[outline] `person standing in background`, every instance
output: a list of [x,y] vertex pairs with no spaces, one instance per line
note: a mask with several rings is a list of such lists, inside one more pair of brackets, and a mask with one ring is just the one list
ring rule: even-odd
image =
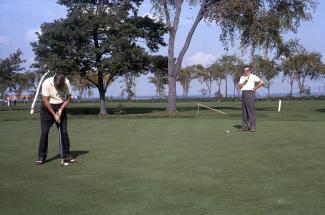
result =
[[250,66],[244,66],[243,69],[243,76],[241,76],[240,80],[238,84],[238,85],[242,92],[242,131],[248,131],[255,132],[256,130],[256,120],[255,101],[255,97],[256,99],[255,93],[257,89],[264,85],[264,82],[257,76],[251,73],[251,69]]

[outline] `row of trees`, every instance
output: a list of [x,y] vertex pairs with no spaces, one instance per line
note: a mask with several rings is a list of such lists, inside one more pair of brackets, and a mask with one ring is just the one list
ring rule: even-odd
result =
[[[287,49],[286,54],[277,59],[270,60],[258,55],[253,55],[249,64],[252,65],[253,71],[265,81],[265,86],[268,91],[268,96],[270,96],[270,89],[274,79],[282,73],[287,79],[290,86],[290,91],[288,96],[292,96],[292,89],[294,82],[297,82],[301,96],[309,94],[308,88],[305,84],[306,79],[316,79],[324,77],[325,67],[321,60],[321,55],[318,53],[309,53],[296,41],[290,41],[287,45],[291,49]],[[215,81],[217,87],[214,96],[221,97],[228,97],[228,80],[231,79],[233,83],[233,96],[239,95],[240,91],[237,86],[245,62],[235,55],[224,55],[207,67],[200,65],[192,65],[181,69],[177,77],[177,80],[183,88],[183,96],[188,98],[191,81],[197,79],[205,86],[201,90],[202,95],[212,96],[212,85]],[[21,59],[22,52],[18,50],[5,59],[0,59],[1,77],[0,75],[1,83],[0,87],[2,98],[8,92],[14,92],[16,96],[20,97],[24,91],[31,95],[35,92],[37,83],[41,74],[38,72],[27,71],[23,72],[24,68],[20,65],[25,61]],[[142,74],[152,74],[149,78],[149,83],[154,84],[156,88],[156,96],[162,97],[165,96],[165,90],[168,83],[168,57],[159,55],[150,57],[149,69],[140,73],[136,73],[136,77],[133,73],[127,73],[123,76],[124,88],[121,93],[131,99],[135,97],[136,79]],[[78,92],[77,98],[92,97],[94,86],[88,79],[80,77],[77,73],[69,77],[71,81],[74,91]],[[223,81],[225,84],[224,96],[221,92],[221,87]]]
[[[193,65],[183,68],[181,68],[175,80],[182,86],[184,97],[188,97],[191,81],[197,78],[202,85],[203,83],[205,88],[201,89],[201,94],[211,96],[212,94],[212,85],[215,81],[217,88],[215,94],[216,97],[228,96],[228,80],[231,79],[233,83],[233,96],[239,95],[240,91],[237,86],[237,84],[242,74],[242,69],[244,65],[251,65],[253,72],[264,80],[268,92],[268,96],[270,96],[271,87],[275,78],[282,74],[287,79],[290,86],[290,91],[287,96],[292,96],[292,90],[294,82],[296,82],[299,88],[299,93],[301,96],[309,94],[309,88],[305,84],[306,78],[313,80],[324,77],[325,73],[325,66],[321,59],[321,55],[318,53],[306,51],[296,40],[291,40],[283,47],[284,51],[282,56],[278,56],[274,59],[258,55],[253,55],[250,62],[245,64],[244,61],[235,55],[224,55],[207,67],[200,65]],[[164,62],[164,56],[157,56],[155,60],[160,59],[162,64],[158,70],[156,62],[152,68],[156,69],[152,71],[154,76],[149,78],[149,82],[156,85],[156,96],[164,96],[164,92],[165,88],[168,84],[168,77],[167,62]],[[225,87],[224,94],[222,96],[221,89],[222,82],[224,82]]]
[[[100,115],[107,115],[105,95],[108,87],[117,77],[125,77],[129,87],[126,92],[134,87],[134,78],[140,74],[151,69],[150,52],[157,52],[160,46],[168,45],[167,75],[168,91],[168,100],[167,111],[176,111],[176,81],[180,76],[183,59],[189,47],[195,31],[201,21],[213,23],[221,29],[220,41],[227,47],[227,41],[233,42],[238,37],[242,48],[249,48],[253,51],[258,48],[264,50],[264,60],[268,55],[269,49],[280,53],[284,52],[282,34],[289,32],[296,32],[301,22],[311,20],[311,15],[317,4],[316,0],[305,1],[301,0],[229,0],[225,1],[213,0],[151,0],[153,10],[158,19],[152,19],[147,16],[138,16],[138,9],[144,0],[82,0],[58,0],[59,4],[64,5],[67,9],[67,17],[50,23],[43,23],[37,41],[32,44],[33,50],[36,56],[34,65],[39,71],[44,72],[48,69],[64,72],[70,76],[77,75],[89,81],[98,91],[100,98]],[[199,9],[183,45],[179,53],[175,53],[176,36],[181,20],[181,11],[186,7]],[[159,85],[163,85],[165,80],[155,78],[150,81]],[[163,37],[167,32],[169,36],[168,43],[164,42]],[[290,55],[286,56],[290,60]]]

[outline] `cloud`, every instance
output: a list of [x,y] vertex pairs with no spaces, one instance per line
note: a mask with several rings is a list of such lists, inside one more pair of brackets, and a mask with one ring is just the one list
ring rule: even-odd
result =
[[217,57],[211,54],[200,52],[198,52],[193,55],[187,58],[185,63],[187,67],[188,66],[196,64],[203,64],[201,65],[206,66],[213,63],[216,59]]
[[142,17],[146,17],[147,16],[151,19],[152,19],[156,22],[160,21],[160,17],[157,16],[151,13],[146,13],[142,15]]
[[0,35],[0,44],[4,44],[9,42],[9,38],[6,36],[4,36]]
[[37,40],[38,39],[36,33],[37,32],[41,33],[40,32],[42,31],[38,28],[39,29],[32,28],[28,30],[25,35],[25,39],[29,42],[33,42]]

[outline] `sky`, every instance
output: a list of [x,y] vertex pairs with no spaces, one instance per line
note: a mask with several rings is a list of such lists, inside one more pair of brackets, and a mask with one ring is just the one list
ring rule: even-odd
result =
[[[57,4],[57,0],[0,0],[0,58],[6,58],[11,53],[15,52],[18,48],[22,50],[25,61],[26,59],[25,68],[29,69],[29,65],[34,62],[34,55],[30,43],[37,40],[36,32],[40,31],[41,24],[45,22],[52,22],[57,19],[66,17],[66,8]],[[201,22],[198,27],[194,35],[187,53],[184,59],[183,66],[198,64],[209,65],[219,57],[225,54],[236,54],[244,59],[248,59],[248,53],[240,50],[237,43],[226,52],[224,48],[219,40],[220,30],[217,25]],[[321,53],[325,62],[325,40],[323,39],[325,34],[325,15],[321,13],[325,10],[325,0],[319,0],[319,4],[313,16],[313,21],[306,23],[302,23],[297,34],[290,33],[284,36],[286,40],[293,39],[299,39],[302,44],[307,50]],[[183,45],[198,8],[192,8],[184,7],[181,14],[179,30],[177,34],[175,51],[176,56]],[[148,83],[148,76],[142,76],[136,80],[136,96],[155,96],[155,88],[153,84]],[[284,94],[289,92],[289,88],[287,80],[280,75],[274,82],[271,88],[271,93],[276,94]],[[306,84],[310,87],[312,92],[325,94],[325,80],[314,81],[308,80]],[[119,97],[123,86],[122,80],[118,79],[108,89],[107,96]],[[191,84],[190,95],[200,95],[200,90],[205,86],[195,79]],[[139,12],[140,15],[152,14],[151,5],[149,0],[145,0],[141,6]],[[233,95],[233,86],[230,79],[228,82],[228,94]],[[162,47],[157,54],[167,55],[167,47]],[[182,89],[180,85],[177,85],[177,94],[182,96]],[[266,95],[266,89],[259,90],[260,95]],[[294,93],[298,92],[296,83],[294,86]],[[213,94],[216,90],[215,83],[213,86]],[[165,40],[167,43],[168,39],[166,34]],[[99,94],[95,91],[95,96]],[[225,89],[223,84],[222,89]]]

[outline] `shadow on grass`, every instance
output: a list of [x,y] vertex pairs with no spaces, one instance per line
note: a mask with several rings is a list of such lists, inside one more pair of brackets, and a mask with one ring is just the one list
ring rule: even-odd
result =
[[[98,115],[99,111],[99,108],[97,107],[69,107],[68,109],[68,113],[72,115]],[[112,109],[107,109],[108,113],[111,114],[113,112]]]
[[[82,150],[78,151],[71,151],[71,155],[75,157],[76,158],[77,158],[82,155],[89,153],[89,151],[85,151]],[[60,159],[61,158],[60,154],[58,154],[46,160],[46,162],[50,162],[54,160]]]
[[[166,107],[123,107],[123,114],[147,114],[160,112],[162,113],[166,111]],[[68,109],[68,113],[72,115],[98,115],[99,111],[99,107],[71,107]],[[211,106],[211,108],[224,111],[226,112],[229,111],[241,111],[241,107],[233,107],[225,106],[223,107]],[[197,110],[197,106],[188,107],[184,107],[180,106],[176,109],[180,112],[188,112],[195,111]],[[108,114],[111,115],[120,115],[119,112],[118,108],[107,108]],[[257,111],[274,111],[274,108],[256,108]],[[200,107],[200,110],[208,110],[208,109]]]
[[[124,109],[123,107],[124,114],[147,114],[157,112],[165,112],[167,108],[163,107],[125,107]],[[68,113],[72,115],[98,115],[99,111],[99,108],[89,107],[91,108],[83,107],[72,107],[68,109]],[[193,111],[197,110],[197,107],[179,107],[178,110],[180,112],[184,112]],[[117,112],[119,111],[115,108],[108,108],[107,110],[109,115],[119,115]],[[211,107],[220,110],[224,109],[233,110],[240,110],[240,108],[228,107]]]
[[325,109],[317,109],[318,112],[323,112],[324,114],[325,110]]
[[239,124],[235,125],[232,127],[239,129],[243,128],[242,127],[242,125],[237,125]]

